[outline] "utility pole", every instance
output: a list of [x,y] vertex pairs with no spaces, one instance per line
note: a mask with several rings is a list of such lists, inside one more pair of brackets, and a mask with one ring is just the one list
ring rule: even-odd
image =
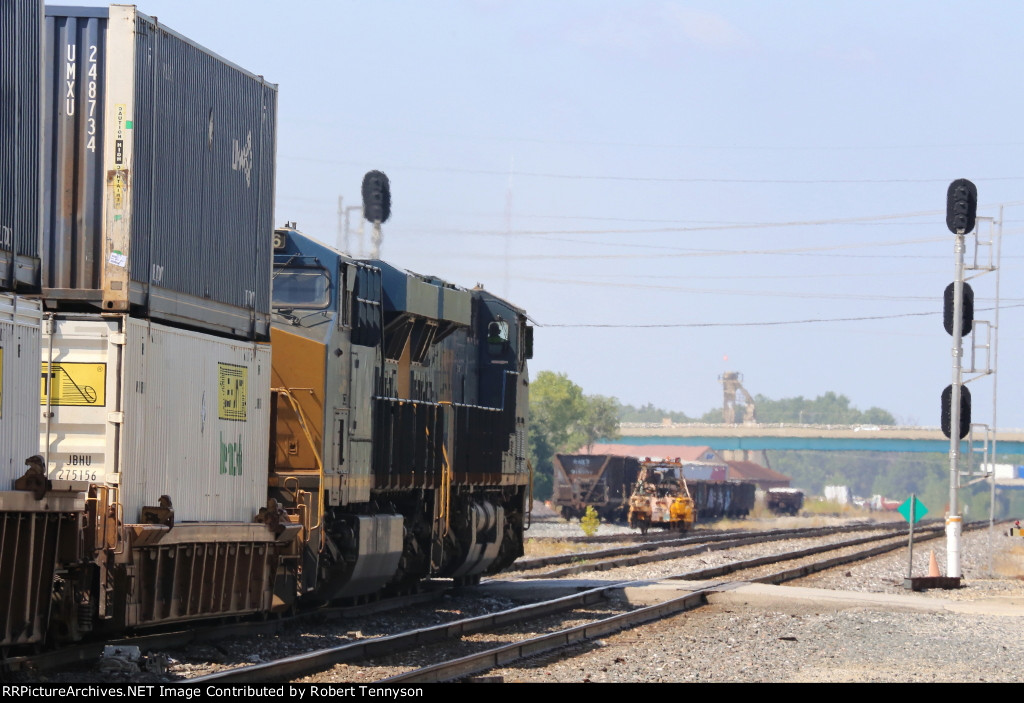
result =
[[336,248],[343,253],[348,251],[347,229],[345,221],[345,213],[343,205],[343,196],[338,195],[338,208],[337,213],[338,217],[336,239]]
[[505,245],[504,268],[504,289],[503,293],[507,300],[510,296],[510,266],[512,231],[513,188],[514,160],[514,155],[511,162],[508,182],[505,207]]
[[[994,335],[992,341],[992,368],[993,378],[992,401],[992,435],[990,487],[990,537],[994,524],[994,517],[996,501],[995,478],[997,412],[998,370],[998,344],[999,326],[1000,292],[1001,247],[1004,216],[1003,211],[1004,206],[1000,205],[998,227],[993,233],[996,238],[995,255],[994,263],[996,268],[995,287]],[[989,557],[991,561],[991,548]]]

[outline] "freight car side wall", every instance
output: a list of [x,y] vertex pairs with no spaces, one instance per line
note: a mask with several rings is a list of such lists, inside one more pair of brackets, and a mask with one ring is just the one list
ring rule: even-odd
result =
[[118,486],[124,523],[139,523],[143,506],[157,506],[162,495],[171,497],[176,522],[203,521],[251,522],[259,508],[266,504],[270,399],[270,345],[237,342],[124,316],[78,315],[56,320],[52,357],[48,339],[44,340],[44,375],[41,401],[54,415],[40,425],[43,451],[48,455],[48,473],[55,486],[82,489],[87,483]]
[[39,284],[40,193],[41,61],[40,47],[43,11],[42,0],[4,0],[0,5],[0,195],[0,290],[37,289]]
[[0,293],[0,491],[12,490],[14,481],[26,472],[25,460],[39,451],[35,433],[38,427],[38,387],[36,378],[40,356],[40,328],[42,313],[39,301],[8,293]]
[[716,481],[687,481],[698,512],[698,519],[715,519],[723,517],[741,517],[747,515],[754,505],[756,486],[751,482],[729,481],[722,482]]

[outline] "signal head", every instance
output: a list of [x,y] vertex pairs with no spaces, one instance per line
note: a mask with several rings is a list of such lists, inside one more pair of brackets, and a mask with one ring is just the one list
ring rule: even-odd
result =
[[947,211],[946,220],[947,226],[952,233],[957,234],[968,233],[974,229],[976,220],[977,200],[977,188],[972,182],[966,179],[958,179],[951,183],[947,192]]
[[381,171],[374,170],[365,174],[362,185],[363,212],[366,220],[377,223],[386,222],[390,216],[391,198],[388,177]]

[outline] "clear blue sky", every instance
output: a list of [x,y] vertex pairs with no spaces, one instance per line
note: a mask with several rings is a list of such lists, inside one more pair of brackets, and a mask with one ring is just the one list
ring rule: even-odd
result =
[[[332,244],[336,239],[338,196],[356,205],[363,173],[383,169],[392,182],[393,216],[385,226],[383,259],[469,287],[479,282],[524,308],[537,325],[533,371],[562,371],[589,393],[698,414],[721,404],[720,372],[738,369],[749,392],[774,398],[842,392],[860,409],[879,405],[906,423],[938,425],[940,392],[951,380],[951,343],[941,324],[941,294],[954,272],[953,238],[943,223],[948,182],[964,176],[978,185],[981,216],[996,217],[1004,202],[999,349],[998,427],[1023,427],[1024,295],[1019,284],[1024,252],[1024,95],[1019,85],[1024,4],[1013,2],[623,1],[304,2],[151,0],[138,9],[279,86],[277,216]],[[974,281],[978,319],[994,320],[995,274]],[[976,421],[992,421],[992,379],[972,383]]]

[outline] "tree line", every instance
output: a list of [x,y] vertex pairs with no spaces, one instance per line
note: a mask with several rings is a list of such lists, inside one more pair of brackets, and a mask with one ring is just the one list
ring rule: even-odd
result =
[[[530,385],[529,452],[534,471],[534,495],[543,500],[552,495],[553,458],[556,453],[577,453],[600,441],[617,439],[619,422],[660,422],[666,417],[677,423],[692,422],[722,423],[722,408],[713,409],[694,419],[681,412],[662,410],[649,404],[639,407],[620,403],[616,398],[599,395],[588,395],[565,374],[542,370]],[[933,515],[942,515],[948,502],[949,460],[945,454],[919,454],[881,452],[770,451],[767,455],[772,468],[792,478],[793,485],[819,496],[826,485],[848,485],[854,494],[867,497],[876,494],[900,501],[915,492]],[[851,406],[850,398],[830,391],[810,400],[801,396],[776,400],[760,395],[754,397],[758,422],[853,425],[896,425],[896,420],[891,413],[875,406],[863,411]],[[988,486],[980,485],[960,492],[970,517],[988,515]],[[1001,491],[997,497],[997,511],[1007,515],[1024,513],[1024,491]],[[1022,457],[1003,456],[996,459],[997,463],[1022,463]]]

